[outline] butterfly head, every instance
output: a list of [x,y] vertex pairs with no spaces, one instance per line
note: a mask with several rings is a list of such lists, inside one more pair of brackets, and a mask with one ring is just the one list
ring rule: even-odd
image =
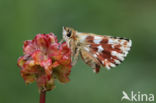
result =
[[72,38],[75,32],[75,30],[71,28],[67,27],[63,27],[63,38],[66,40],[68,40]]

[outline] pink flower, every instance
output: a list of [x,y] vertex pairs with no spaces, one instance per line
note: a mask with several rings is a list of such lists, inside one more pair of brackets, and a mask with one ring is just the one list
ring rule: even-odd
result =
[[57,79],[61,82],[63,83],[67,83],[69,80],[68,76],[69,76],[71,69],[71,52],[66,43],[61,43],[63,44],[58,43],[56,36],[52,33],[48,34],[40,34],[36,35],[34,39],[25,41],[24,44],[23,48],[24,56],[21,56],[18,60],[18,65],[21,69],[21,75],[24,79],[26,83],[31,83],[35,81],[36,81],[40,91],[47,91],[52,89],[55,87],[54,84],[54,80]]

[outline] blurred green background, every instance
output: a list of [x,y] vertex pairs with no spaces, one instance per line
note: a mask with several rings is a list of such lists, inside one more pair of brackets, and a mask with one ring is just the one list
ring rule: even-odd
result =
[[[56,87],[54,90],[47,93],[47,103],[121,103],[122,92],[124,89],[129,95],[131,91],[145,93],[152,93],[156,95],[156,0],[0,0],[0,83],[0,103],[38,103],[39,99],[38,89],[37,88],[36,83],[26,86],[23,80],[20,75],[20,69],[16,66],[18,57],[23,55],[22,50],[23,42],[24,40],[33,39],[34,36],[39,33],[47,33],[52,32],[57,35],[59,40],[62,38],[62,26],[67,26],[72,27],[82,32],[88,32],[100,34],[124,37],[131,38],[133,42],[133,46],[128,56],[124,62],[116,68],[112,69],[109,71],[104,68],[102,68],[99,74],[93,73],[91,68],[84,64],[80,58],[79,62],[72,69],[70,77],[71,81],[65,85],[58,82],[56,82]],[[127,102],[125,99],[124,103]]]

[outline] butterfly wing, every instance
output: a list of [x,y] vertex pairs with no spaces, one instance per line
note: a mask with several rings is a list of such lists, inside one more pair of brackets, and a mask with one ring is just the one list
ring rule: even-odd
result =
[[83,49],[81,49],[80,52],[80,54],[84,62],[90,66],[92,68],[93,68],[94,73],[95,72],[99,72],[100,67],[100,63],[97,59],[92,56],[92,54],[89,54],[91,53]]
[[[96,66],[94,65],[100,65],[109,69],[112,67],[116,67],[116,65],[120,64],[124,59],[127,55],[130,49],[132,44],[131,40],[130,40],[123,38],[118,37],[104,36],[92,34],[79,34],[79,40],[82,45],[81,50],[81,55],[85,62],[87,64],[96,70]],[[87,59],[88,58],[90,59]],[[91,62],[88,62],[89,61]]]

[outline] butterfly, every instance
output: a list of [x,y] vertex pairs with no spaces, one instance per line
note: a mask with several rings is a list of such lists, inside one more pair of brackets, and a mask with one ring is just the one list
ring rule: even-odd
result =
[[91,33],[82,33],[77,31],[72,28],[67,27],[63,27],[63,40],[65,40],[69,48],[71,49],[72,53],[72,65],[75,65],[78,59],[79,55],[80,54],[84,62],[90,66],[93,70],[95,72],[99,72],[101,66],[106,68],[109,69],[113,67],[115,67],[123,61],[127,55],[132,45],[132,41],[128,39],[119,37],[115,37],[103,35],[98,35]]

